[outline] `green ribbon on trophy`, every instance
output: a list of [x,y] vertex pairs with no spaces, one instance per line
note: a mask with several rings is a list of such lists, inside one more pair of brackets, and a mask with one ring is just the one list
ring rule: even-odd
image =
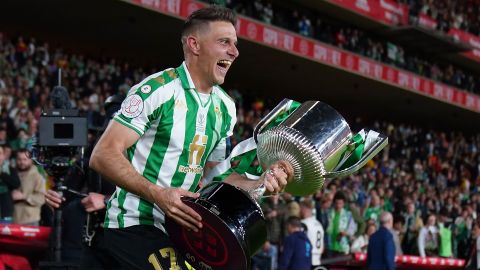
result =
[[351,142],[347,148],[347,149],[343,154],[342,160],[345,160],[339,162],[339,170],[350,167],[361,159],[366,150],[367,150],[371,147],[372,141],[376,140],[379,134],[379,133],[370,130],[367,134],[363,129],[351,138]]

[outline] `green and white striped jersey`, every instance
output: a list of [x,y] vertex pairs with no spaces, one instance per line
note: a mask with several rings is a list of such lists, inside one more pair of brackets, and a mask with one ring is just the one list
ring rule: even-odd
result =
[[[220,87],[215,86],[207,101],[203,103],[196,89],[184,62],[180,67],[163,71],[149,76],[140,83],[132,87],[123,103],[120,111],[115,115],[114,120],[133,130],[140,135],[139,140],[131,147],[127,149],[126,154],[134,168],[148,180],[162,187],[180,187],[187,190],[194,191],[202,175],[205,161],[221,161],[225,159],[226,146],[225,139],[231,135],[236,121],[236,111],[234,102]],[[142,224],[153,225],[163,230],[164,214],[159,207],[121,188],[117,187],[108,204],[105,226],[109,228],[122,228]]]

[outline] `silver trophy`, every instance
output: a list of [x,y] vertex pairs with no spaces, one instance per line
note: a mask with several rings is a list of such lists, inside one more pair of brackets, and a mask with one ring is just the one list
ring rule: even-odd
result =
[[[321,188],[326,178],[335,178],[349,175],[357,171],[388,144],[388,138],[374,131],[362,130],[365,134],[375,134],[366,138],[362,157],[355,163],[343,169],[344,163],[353,152],[352,132],[348,124],[342,116],[328,104],[318,101],[307,101],[302,104],[280,124],[274,127],[266,128],[273,119],[286,110],[291,101],[285,98],[281,103],[274,108],[268,115],[261,120],[255,128],[253,134],[254,139],[257,144],[257,156],[263,169],[269,168],[275,161],[284,160],[290,162],[294,170],[294,179],[287,184],[285,191],[297,196],[303,196],[313,194]],[[263,194],[265,189],[262,187],[254,192]],[[254,197],[261,195],[255,193]]]

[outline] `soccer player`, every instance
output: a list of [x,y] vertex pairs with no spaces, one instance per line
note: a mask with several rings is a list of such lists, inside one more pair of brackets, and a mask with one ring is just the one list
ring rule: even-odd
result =
[[[219,7],[210,7],[193,12],[185,22],[181,37],[185,60],[179,67],[152,74],[130,90],[120,110],[95,147],[89,165],[118,186],[107,206],[105,238],[109,245],[109,251],[125,269],[183,269],[184,265],[164,231],[163,225],[165,214],[189,230],[198,231],[202,226],[202,217],[181,201],[181,197],[197,198],[199,194],[193,193],[206,167],[212,167],[225,158],[226,140],[231,134],[236,120],[235,102],[218,86],[222,84],[230,67],[239,54],[237,47],[236,18],[231,10]],[[280,192],[291,178],[293,169],[287,162],[279,161],[271,166],[261,178],[268,192]],[[237,174],[232,174],[224,180],[248,191],[259,185],[254,181],[249,181]]]

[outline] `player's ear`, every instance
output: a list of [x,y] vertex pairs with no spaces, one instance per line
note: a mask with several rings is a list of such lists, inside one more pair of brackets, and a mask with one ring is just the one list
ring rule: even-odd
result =
[[188,35],[186,39],[186,45],[189,51],[190,51],[195,55],[199,55],[200,45],[199,40],[196,36],[192,35]]

